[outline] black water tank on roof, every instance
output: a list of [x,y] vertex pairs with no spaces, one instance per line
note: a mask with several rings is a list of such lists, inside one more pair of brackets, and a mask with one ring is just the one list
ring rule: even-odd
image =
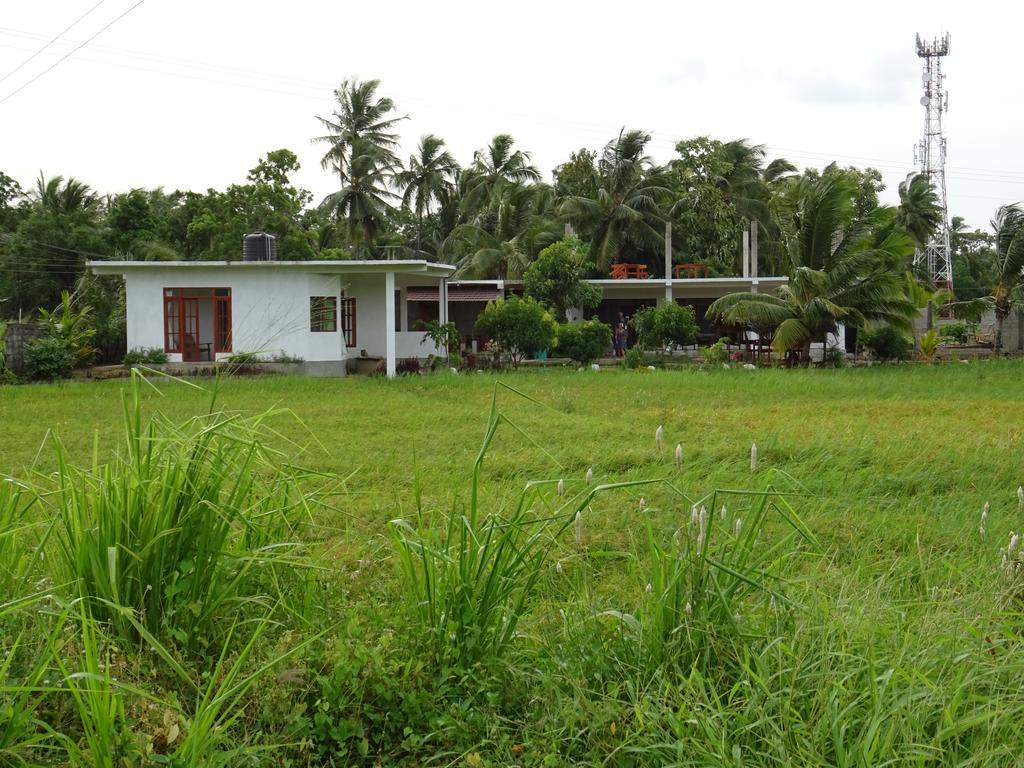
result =
[[257,232],[243,236],[243,261],[273,261],[277,260],[276,236],[263,232]]

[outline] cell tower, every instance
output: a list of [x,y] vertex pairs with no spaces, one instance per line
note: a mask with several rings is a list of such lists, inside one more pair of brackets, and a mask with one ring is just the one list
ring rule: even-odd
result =
[[915,255],[915,265],[924,265],[929,278],[937,286],[952,290],[952,259],[950,244],[945,166],[946,158],[946,140],[943,134],[942,116],[948,109],[948,92],[943,89],[944,77],[941,71],[941,58],[949,54],[950,38],[948,33],[942,38],[936,38],[930,42],[922,41],[920,35],[916,35],[916,53],[923,61],[922,83],[924,92],[919,103],[925,108],[924,137],[915,147],[915,162],[919,167],[919,172],[929,178],[936,189],[942,209],[942,222],[923,250]]

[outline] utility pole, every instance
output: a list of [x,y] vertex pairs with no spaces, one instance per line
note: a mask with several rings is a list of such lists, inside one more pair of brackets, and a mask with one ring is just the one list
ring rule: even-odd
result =
[[953,282],[945,166],[946,160],[946,139],[943,134],[942,116],[948,109],[948,91],[944,90],[944,76],[941,71],[941,59],[950,53],[950,37],[948,33],[943,37],[926,42],[916,35],[916,53],[923,61],[922,83],[924,92],[919,101],[925,110],[924,133],[922,140],[915,146],[915,162],[919,167],[919,172],[928,178],[939,196],[942,213],[941,223],[924,248],[915,254],[915,266],[923,265],[929,280],[936,286],[952,291]]

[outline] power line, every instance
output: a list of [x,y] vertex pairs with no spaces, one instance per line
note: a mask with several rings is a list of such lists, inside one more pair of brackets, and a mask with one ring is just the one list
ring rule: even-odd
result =
[[65,54],[47,68],[35,76],[24,83],[18,88],[0,100],[0,104],[2,104],[51,71],[72,55],[83,48],[116,23],[145,2],[145,0],[138,0],[125,11],[116,17],[83,42]]
[[67,32],[88,16],[101,5],[106,1],[100,0],[88,10],[32,54],[4,76],[0,78],[0,83],[2,83],[29,63],[51,46]]

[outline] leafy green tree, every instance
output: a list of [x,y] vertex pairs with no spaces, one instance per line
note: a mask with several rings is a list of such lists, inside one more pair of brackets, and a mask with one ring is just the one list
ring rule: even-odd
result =
[[552,308],[558,321],[565,322],[567,308],[586,310],[597,306],[603,297],[600,287],[589,284],[586,280],[593,266],[587,259],[587,246],[577,238],[571,237],[559,241],[541,250],[537,258],[525,270],[523,276],[525,293]]
[[896,213],[892,208],[877,208],[863,216],[856,207],[854,182],[844,175],[830,174],[819,177],[806,177],[799,182],[798,203],[791,218],[782,222],[788,262],[793,265],[788,285],[781,286],[775,294],[733,293],[714,301],[707,314],[732,325],[774,330],[773,348],[803,362],[808,360],[811,342],[826,341],[828,334],[836,333],[840,323],[864,329],[869,321],[881,322],[908,329],[918,310],[906,295],[902,269],[913,250],[913,240],[900,228],[892,226]]
[[597,319],[593,319],[575,323],[568,323],[558,326],[556,350],[559,356],[567,357],[583,365],[590,363],[606,354],[611,346],[612,340],[612,330],[608,325]]
[[476,320],[476,328],[496,341],[507,353],[515,368],[523,360],[551,347],[556,340],[558,325],[548,310],[540,303],[530,298],[519,298],[514,296],[502,301],[490,301]]
[[662,348],[670,350],[693,343],[697,339],[698,328],[693,307],[672,302],[653,307],[643,307],[634,314],[629,323],[637,333],[639,347],[643,349],[651,349]]
[[955,292],[960,300],[970,300],[987,296],[995,279],[996,259],[995,238],[992,233],[979,229],[970,230],[962,217],[954,216],[951,221],[950,230],[950,246],[953,259],[953,280]]
[[773,248],[778,239],[778,230],[771,202],[774,189],[797,170],[787,160],[779,158],[765,165],[765,147],[742,140],[723,142],[704,137],[678,142],[675,149],[680,156],[671,163],[674,203],[669,211],[674,225],[673,242],[683,253],[710,263],[719,271],[736,272],[742,233],[755,219],[760,225],[761,259],[767,271],[774,274],[779,267]]
[[579,197],[592,198],[596,197],[598,188],[596,160],[598,154],[591,150],[583,148],[571,154],[569,160],[553,169],[555,193],[560,198],[575,196]]
[[15,225],[20,203],[24,201],[24,194],[20,185],[16,180],[0,171],[0,232],[13,229]]
[[13,232],[2,238],[0,245],[0,298],[4,298],[3,311],[6,315],[30,314],[40,307],[53,307],[59,303],[62,290],[72,290],[88,258],[104,257],[107,246],[102,234],[100,201],[88,185],[73,178],[54,177],[47,179],[41,175],[20,211]]
[[114,253],[129,258],[135,255],[136,245],[153,241],[155,224],[149,195],[145,190],[136,188],[127,193],[111,197],[108,205],[106,223],[111,249]]
[[600,270],[606,270],[613,263],[630,259],[639,259],[656,264],[663,241],[665,219],[661,204],[670,194],[665,173],[644,152],[652,136],[641,131],[623,129],[615,140],[606,145],[597,164],[596,192],[593,196],[573,195],[566,197],[560,204],[559,215],[570,222],[583,239],[589,241],[590,253]]
[[417,154],[410,156],[408,168],[396,174],[394,184],[402,195],[402,202],[405,207],[414,210],[416,217],[416,254],[420,253],[421,249],[424,215],[429,214],[432,204],[442,205],[453,197],[459,167],[453,156],[444,148],[445,144],[443,140],[431,134],[427,134],[421,139]]

